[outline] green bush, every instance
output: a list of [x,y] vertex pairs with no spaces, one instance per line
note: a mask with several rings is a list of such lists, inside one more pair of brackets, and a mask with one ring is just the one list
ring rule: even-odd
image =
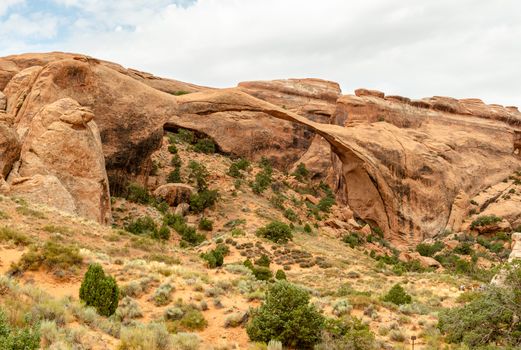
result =
[[231,164],[228,171],[228,175],[236,178],[240,178],[243,177],[242,173],[239,171],[244,170],[246,170],[250,165],[249,161],[245,159],[239,159]]
[[222,266],[224,261],[224,255],[222,251],[218,249],[214,249],[202,254],[201,257],[206,261],[207,261],[209,269],[210,268],[214,268]]
[[180,173],[180,169],[181,168],[177,167],[168,174],[167,179],[166,178],[167,183],[181,183],[182,181]]
[[160,229],[155,231],[151,233],[151,237],[155,239],[165,240],[169,240],[170,236],[170,230],[167,225],[163,224]]
[[463,306],[440,311],[438,327],[442,333],[446,335],[446,341],[453,343],[464,343],[471,349],[495,345],[502,345],[506,348],[518,348],[521,344],[521,324],[518,319],[521,312],[521,264],[517,262],[507,267],[505,271],[505,282],[500,286],[489,285],[485,291]]
[[294,222],[298,221],[298,217],[297,215],[292,209],[288,208],[284,211],[284,215],[289,221]]
[[350,232],[349,234],[344,236],[342,239],[343,242],[347,244],[352,248],[354,248],[363,244],[363,238],[359,233],[355,232]]
[[176,154],[176,155],[173,156],[171,160],[171,165],[176,168],[180,168],[182,166],[182,162],[180,156]]
[[213,221],[204,217],[199,221],[199,226],[198,224],[199,229],[207,231],[212,231],[213,229]]
[[299,163],[296,169],[292,174],[298,181],[302,182],[309,177],[309,172],[306,167],[305,164],[301,163]]
[[168,151],[172,154],[177,154],[178,152],[177,147],[173,144],[172,144],[168,146]]
[[471,229],[476,229],[474,228],[490,225],[502,221],[502,218],[498,217],[494,215],[491,215],[487,216],[480,216],[475,220],[471,223]]
[[280,280],[286,280],[287,278],[285,272],[283,270],[279,269],[280,270],[277,270],[275,275],[275,279]]
[[23,254],[19,262],[13,266],[13,269],[28,270],[36,271],[42,266],[50,270],[57,271],[68,271],[72,269],[78,269],[83,264],[83,259],[77,247],[66,245],[50,240],[46,242],[43,246],[37,247],[33,247],[27,252]]
[[466,255],[471,255],[473,252],[473,250],[470,244],[466,242],[463,242],[454,248],[453,252],[457,254]]
[[26,235],[14,229],[7,227],[1,227],[0,230],[0,241],[8,241],[12,242],[16,245],[18,246],[22,246],[27,245],[31,243],[31,239]]
[[267,281],[271,279],[273,275],[271,271],[268,267],[262,266],[254,266],[252,270],[252,273],[257,280]]
[[331,208],[335,203],[335,198],[331,196],[327,196],[327,197],[322,198],[317,205],[318,210],[328,213],[330,212]]
[[442,241],[438,241],[432,244],[422,243],[421,243],[416,246],[416,250],[420,255],[428,257],[432,257],[433,256],[438,252],[444,249],[445,245]]
[[216,149],[216,145],[215,145],[214,141],[208,138],[202,138],[204,139],[199,139],[195,144],[193,148],[195,152],[203,153],[207,154],[211,154],[215,153]]
[[188,165],[189,173],[189,177],[195,184],[198,190],[198,191],[202,191],[207,190],[208,186],[207,184],[207,180],[209,173],[206,167],[202,164],[191,159]]
[[0,349],[5,350],[35,350],[40,349],[40,334],[38,326],[29,327],[20,329],[13,329],[8,323],[7,318],[3,310],[0,309]]
[[219,194],[217,190],[210,190],[206,189],[208,190],[203,190],[191,195],[190,200],[190,208],[193,212],[197,213],[201,213],[207,208],[212,207],[219,198]]
[[255,265],[267,267],[269,267],[271,262],[270,258],[265,254],[262,254],[260,258],[255,261]]
[[377,345],[375,340],[375,336],[371,331],[369,326],[356,317],[348,317],[341,319],[328,319],[326,322],[323,338],[321,343],[315,346],[315,350],[342,350],[346,349],[361,350],[377,350]]
[[412,299],[411,297],[404,289],[400,284],[395,284],[388,292],[383,298],[384,301],[393,303],[397,305],[407,304],[411,303]]
[[134,202],[140,204],[149,204],[154,201],[153,200],[152,196],[149,194],[147,189],[135,183],[132,183],[128,185],[126,192],[126,199],[132,202]]
[[310,227],[309,223],[306,223],[304,226],[303,230],[305,231],[303,232],[310,233],[312,232],[311,225]]
[[106,276],[100,264],[90,264],[80,288],[79,295],[80,299],[85,302],[86,305],[94,307],[101,316],[111,316],[117,309],[119,298],[119,290],[115,279],[111,276]]
[[157,226],[153,219],[149,216],[144,216],[130,222],[125,226],[125,230],[131,233],[136,234],[147,234],[154,235],[157,231]]
[[259,194],[263,193],[269,186],[272,182],[272,176],[273,170],[271,164],[267,158],[263,157],[259,165],[263,169],[257,173],[255,177],[255,181],[251,185],[252,189],[254,193]]
[[263,227],[258,229],[256,233],[258,237],[263,237],[272,241],[276,243],[287,243],[293,237],[291,228],[286,224],[278,221],[274,221]]
[[268,342],[273,339],[279,340],[286,346],[301,349],[312,349],[315,344],[319,342],[321,333],[324,323],[324,317],[317,311],[313,305],[309,304],[309,296],[306,291],[285,281],[278,281],[269,288],[266,294],[266,298],[263,304],[253,312],[251,319],[246,329],[249,337],[252,341]]

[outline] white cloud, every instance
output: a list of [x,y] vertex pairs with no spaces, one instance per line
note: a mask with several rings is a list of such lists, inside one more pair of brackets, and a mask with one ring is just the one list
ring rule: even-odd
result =
[[24,0],[1,0],[0,3],[0,16],[3,16],[9,9],[11,7],[18,4],[24,3]]
[[47,50],[65,50],[85,53],[156,74],[210,86],[233,86],[243,80],[297,77],[317,77],[339,81],[347,94],[357,87],[377,88],[389,93],[415,97],[442,95],[458,97],[480,97],[489,102],[521,105],[521,23],[519,16],[521,5],[518,0],[491,1],[461,0],[457,2],[449,0],[428,1],[406,0],[389,1],[379,0],[357,1],[331,0],[201,0],[189,7],[169,5],[167,0],[104,1],[100,0],[52,0],[76,11],[78,17],[70,27],[68,39],[46,46]]

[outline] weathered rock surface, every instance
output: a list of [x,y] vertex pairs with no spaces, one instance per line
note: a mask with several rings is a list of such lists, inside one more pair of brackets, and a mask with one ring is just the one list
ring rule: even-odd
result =
[[176,206],[182,203],[190,203],[190,196],[196,191],[193,187],[186,184],[180,183],[169,183],[158,187],[154,192],[155,196],[163,199],[171,206]]
[[[221,151],[255,160],[268,155],[279,168],[291,169],[297,161],[303,161],[321,178],[327,175],[340,201],[347,203],[355,216],[380,227],[388,238],[398,244],[413,245],[448,228],[454,230],[461,226],[461,219],[469,209],[464,202],[484,189],[500,182],[518,168],[521,143],[521,114],[516,108],[485,104],[476,99],[459,100],[443,97],[412,100],[365,89],[356,90],[356,95],[341,96],[337,84],[317,80],[285,80],[269,82],[246,82],[233,89],[213,90],[173,81],[157,79],[153,76],[80,55],[54,53],[16,56],[0,59],[0,87],[7,97],[7,118],[12,121],[23,145],[20,174],[34,171],[23,162],[31,159],[26,146],[33,142],[33,121],[44,107],[62,98],[72,98],[93,111],[95,121],[100,130],[103,151],[112,191],[118,194],[118,188],[137,178],[145,184],[152,152],[159,147],[163,129],[189,128],[213,139]],[[174,96],[175,91],[199,91],[181,96]],[[329,145],[335,154],[325,161]]]
[[90,110],[81,106],[75,101],[69,98],[64,98],[46,106],[35,115],[30,122],[21,151],[21,162],[16,170],[18,178],[10,176],[11,193],[22,197],[52,205],[64,210],[104,223],[108,223],[111,217],[110,208],[110,198],[101,141],[96,123],[92,120],[94,116]]
[[18,159],[20,153],[21,147],[19,141],[18,136],[14,130],[4,121],[0,120],[0,177],[7,177],[7,176],[16,160]]

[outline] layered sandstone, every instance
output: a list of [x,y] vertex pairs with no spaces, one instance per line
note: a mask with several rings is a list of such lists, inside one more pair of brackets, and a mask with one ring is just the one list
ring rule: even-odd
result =
[[[237,88],[216,90],[161,78],[81,55],[54,53],[13,56],[0,59],[0,88],[6,96],[6,112],[1,115],[5,127],[0,129],[0,164],[4,174],[10,173],[10,186],[46,199],[47,194],[36,191],[40,184],[48,184],[60,197],[59,206],[105,222],[108,216],[105,168],[112,193],[118,194],[130,180],[146,183],[151,167],[150,155],[159,148],[164,130],[187,128],[215,141],[219,151],[256,160],[267,155],[278,168],[290,170],[300,162],[304,162],[320,180],[327,175],[337,194],[338,200],[351,208],[353,215],[381,228],[389,239],[400,244],[414,244],[447,228],[458,231],[468,210],[468,200],[485,188],[499,183],[519,167],[520,128],[521,114],[516,108],[485,104],[477,99],[459,100],[443,97],[414,100],[399,96],[387,96],[380,91],[360,89],[353,95],[340,96],[338,84],[314,79],[299,79],[241,83]],[[70,149],[69,139],[75,139],[81,152],[73,153],[62,166],[58,156]],[[72,164],[84,159],[94,171],[88,174],[82,164],[77,175]],[[59,114],[50,112],[58,101],[69,101]],[[193,92],[176,97],[178,91]],[[21,166],[12,168],[19,157]]]

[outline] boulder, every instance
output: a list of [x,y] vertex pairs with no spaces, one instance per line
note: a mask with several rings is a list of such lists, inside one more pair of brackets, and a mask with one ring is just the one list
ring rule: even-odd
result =
[[188,213],[190,207],[188,203],[181,203],[175,208],[174,213],[175,215],[184,216]]
[[415,260],[419,261],[422,266],[423,267],[427,268],[432,267],[437,268],[435,269],[442,267],[440,263],[436,260],[434,258],[422,256],[417,252],[401,252],[399,258],[401,260],[405,262],[409,262]]
[[362,96],[366,96],[382,98],[382,100],[385,96],[386,95],[382,92],[377,90],[373,90],[361,88],[355,90],[355,95],[360,97]]
[[153,192],[155,196],[160,198],[166,201],[170,206],[174,207],[182,203],[190,203],[190,196],[195,193],[195,189],[191,186],[183,183],[169,183],[164,185],[160,186]]

